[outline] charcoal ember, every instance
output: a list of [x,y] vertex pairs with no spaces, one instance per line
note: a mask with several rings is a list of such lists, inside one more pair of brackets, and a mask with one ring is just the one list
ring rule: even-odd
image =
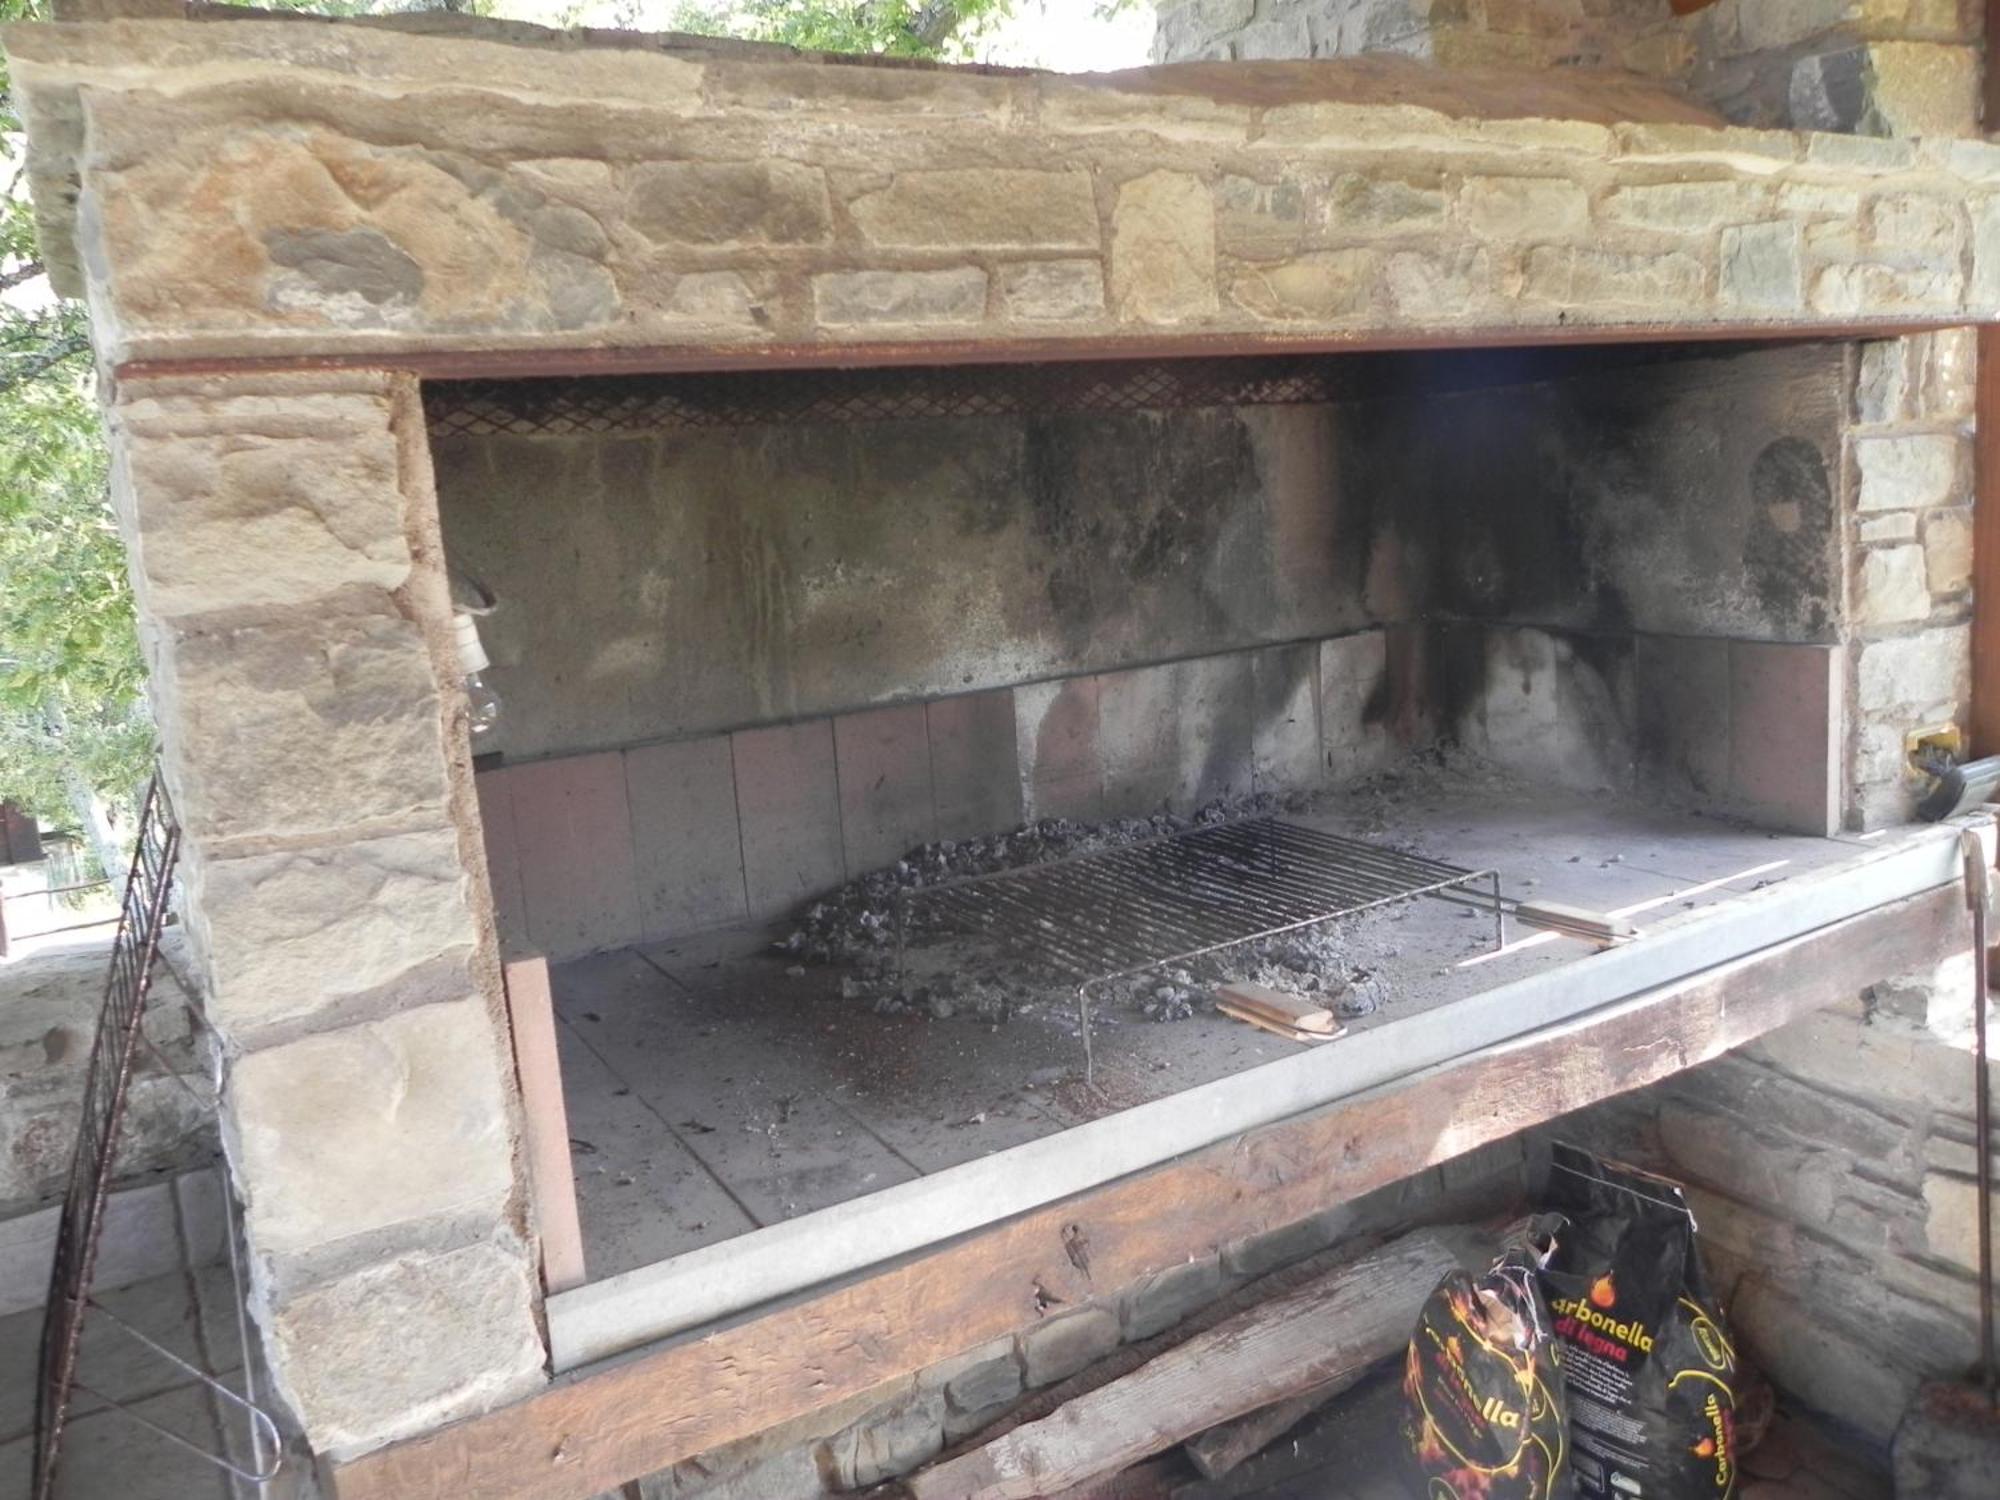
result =
[[1337,982],[1333,1001],[1336,1014],[1343,1019],[1355,1019],[1374,1014],[1383,1004],[1383,986],[1378,977],[1365,970],[1357,970]]
[[1194,1014],[1197,992],[1189,986],[1163,982],[1154,986],[1151,991],[1140,1003],[1141,1011],[1150,1019],[1161,1022],[1186,1019]]

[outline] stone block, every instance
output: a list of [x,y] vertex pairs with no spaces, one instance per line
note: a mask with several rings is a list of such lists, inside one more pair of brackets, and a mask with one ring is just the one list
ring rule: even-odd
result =
[[1720,294],[1722,301],[1740,307],[1771,312],[1794,313],[1803,306],[1804,284],[1799,231],[1795,224],[1775,222],[1726,228],[1720,238]]
[[933,271],[871,270],[827,273],[813,277],[812,285],[817,321],[828,326],[960,324],[978,322],[986,315],[987,273],[975,266]]
[[1967,468],[1965,448],[1959,436],[1948,433],[1924,433],[1887,436],[1863,436],[1853,439],[1852,449],[1860,477],[1858,505],[1862,512],[1911,509],[1960,504],[1966,499]]
[[1861,344],[1855,396],[1855,420],[1861,425],[1884,425],[1905,421],[1913,414],[1911,339],[1872,340]]
[[296,608],[344,589],[393,591],[407,579],[413,564],[405,531],[398,459],[386,392],[316,390],[307,385],[279,395],[146,397],[140,381],[110,413],[117,454],[112,481],[117,507],[124,516],[135,587],[148,614],[169,621],[229,609]]
[[484,1000],[471,997],[248,1053],[235,1062],[227,1082],[228,1126],[235,1138],[234,1158],[247,1196],[246,1217],[252,1245],[263,1256],[297,1255],[375,1231],[449,1218],[503,1218],[514,1186],[505,1076],[509,1068]]
[[1874,548],[1862,553],[1855,618],[1863,627],[1915,622],[1928,618],[1931,606],[1926,574],[1926,548],[1903,545]]
[[333,846],[215,860],[194,849],[183,867],[189,890],[189,907],[207,958],[208,1019],[240,1046],[269,1028],[309,1023],[330,1024],[463,997],[475,988],[471,967],[476,938],[454,831],[442,828]]
[[999,1352],[990,1354],[960,1371],[943,1385],[949,1413],[967,1416],[986,1412],[1017,1399],[1024,1389],[1021,1362],[1010,1345]]
[[1312,44],[1305,17],[1299,16],[1251,25],[1240,32],[1234,40],[1236,58],[1246,60],[1286,60],[1311,56]]
[[1770,200],[1770,189],[1761,183],[1727,180],[1714,180],[1635,185],[1613,189],[1603,201],[1600,212],[1610,222],[1674,234],[1696,235],[1727,225],[1739,225],[1759,218]]
[[545,1357],[534,1319],[533,1269],[524,1245],[496,1239],[444,1252],[406,1254],[302,1291],[267,1311],[264,1321],[276,1381],[316,1453],[336,1459],[517,1400],[543,1383]]
[[662,311],[666,319],[674,322],[735,329],[760,327],[765,319],[764,298],[741,273],[730,271],[689,273],[676,279]]
[[892,864],[910,849],[937,837],[931,754],[924,705],[911,704],[840,715],[833,722],[843,848],[850,876]]
[[1857,538],[1864,546],[1916,541],[1919,535],[1918,512],[1892,512],[1860,519],[1857,528]]
[[[1937,1258],[1976,1273],[1978,1265],[1977,1249],[1978,1215],[1976,1179],[1933,1170],[1925,1174],[1922,1187],[1924,1211],[1924,1249]],[[2000,1243],[2000,1203],[1995,1203],[1991,1227],[1996,1243]]]
[[1100,318],[1105,312],[1105,290],[1102,269],[1096,260],[1071,259],[1004,266],[1000,271],[1000,292],[1007,317],[1026,322],[1061,321]]
[[1026,1385],[1038,1388],[1066,1378],[1116,1349],[1120,1342],[1120,1320],[1109,1310],[1097,1307],[1089,1307],[1054,1315],[1021,1336],[1021,1349]]
[[831,1439],[825,1446],[826,1465],[835,1488],[842,1490],[864,1489],[911,1471],[938,1453],[943,1445],[943,1397],[934,1393],[914,1395],[880,1412],[868,1415]]
[[1238,175],[1224,175],[1214,189],[1216,245],[1224,254],[1248,260],[1280,260],[1299,251],[1315,213],[1313,185],[1290,174],[1269,182]]
[[1907,340],[1915,373],[1915,416],[1929,420],[1958,420],[1973,415],[1977,375],[1978,336],[1973,329],[1955,328],[1914,336]]
[[1216,312],[1216,217],[1214,201],[1206,183],[1194,174],[1157,170],[1123,183],[1118,190],[1111,223],[1110,286],[1113,311],[1122,322],[1176,323]]
[[[1829,265],[1814,275],[1810,298],[1813,310],[1835,316],[1878,317],[1901,311],[1932,312],[1958,305],[1963,288],[1963,273],[1956,263],[1926,263],[1910,267],[1871,263]],[[1854,251],[1834,249],[1826,253],[1837,256],[1851,255]]]
[[1484,240],[1513,244],[1526,240],[1545,242],[1580,235],[1590,224],[1589,198],[1582,185],[1568,178],[1554,178],[1473,176],[1466,179],[1459,194],[1459,211],[1471,233]]
[[832,218],[823,170],[792,161],[774,159],[759,161],[690,161],[647,163],[629,169],[625,222],[654,243],[710,248],[825,244],[831,239]]
[[1100,748],[1100,678],[1090,677],[1024,685],[1013,690],[1017,755],[1021,780],[1024,817],[1031,821],[1058,816],[1093,822],[1103,816],[1105,790]]
[[633,826],[626,761],[617,751],[527,763],[506,768],[529,940],[535,949],[556,958],[574,956],[632,942],[645,935],[640,923]]
[[1887,249],[1957,260],[1967,237],[1961,208],[1950,200],[1928,194],[1896,193],[1876,198],[1869,208],[1868,231],[1870,242]]
[[1441,252],[1403,251],[1389,257],[1385,280],[1392,305],[1400,317],[1431,323],[1463,316],[1469,303],[1490,288],[1489,252],[1483,247],[1465,246]]
[[1627,304],[1691,306],[1703,301],[1705,278],[1701,261],[1684,253],[1650,254],[1539,245],[1528,253],[1523,295],[1569,307]]
[[637,747],[623,753],[630,820],[638,930],[646,935],[665,937],[740,919],[748,914],[730,737],[718,735],[696,740]]
[[1980,58],[1977,49],[1921,42],[1882,41],[1869,44],[1871,123],[1876,127],[1867,133],[1906,138],[1959,137],[1979,135]]
[[1374,253],[1360,249],[1308,253],[1274,265],[1252,265],[1238,270],[1229,281],[1230,302],[1259,318],[1275,321],[1337,322],[1369,311],[1378,260]]
[[372,825],[442,818],[446,792],[440,694],[429,651],[419,630],[385,602],[382,612],[353,614],[325,610],[292,623],[190,633],[161,629],[151,679],[152,699],[181,822],[190,838],[346,838]]
[[1728,800],[1735,809],[1767,828],[1823,836],[1839,831],[1844,729],[1843,648],[1802,644],[1731,641],[1730,646],[1729,744],[1730,766]]
[[848,209],[865,242],[893,248],[1007,249],[1033,248],[1098,250],[1099,228],[1090,175],[1084,171],[1045,171],[996,168],[900,171],[887,188],[857,197]]
[[1923,549],[1926,565],[1926,581],[1931,594],[1939,596],[1957,595],[1972,587],[1973,515],[1970,507],[1953,507],[1929,512],[1923,518]]
[[1341,1204],[1284,1227],[1235,1241],[1223,1247],[1220,1258],[1224,1272],[1233,1277],[1250,1278],[1262,1276],[1331,1247],[1353,1230],[1358,1219],[1354,1206]]
[[838,886],[845,876],[839,792],[831,721],[818,720],[739,732],[731,736],[748,905],[752,919],[777,915]]
[[1841,1418],[1877,1443],[1886,1443],[1916,1383],[1915,1377],[1892,1368],[1876,1350],[1840,1329],[1828,1318],[1826,1307],[1799,1302],[1762,1277],[1752,1277],[1741,1288],[1731,1308],[1732,1325],[1749,1357],[1780,1387],[1812,1409]]
[[1969,634],[1959,627],[1940,627],[1909,636],[1861,643],[1857,677],[1857,702],[1863,716],[1916,724],[1950,713],[1968,700],[1970,684]]
[[1212,1255],[1146,1276],[1124,1292],[1120,1312],[1124,1338],[1130,1342],[1148,1338],[1169,1328],[1197,1310],[1217,1300],[1225,1289],[1220,1258]]
[[1330,231],[1338,234],[1365,233],[1398,234],[1442,230],[1449,219],[1451,205],[1439,178],[1380,177],[1350,172],[1336,180],[1318,217]]

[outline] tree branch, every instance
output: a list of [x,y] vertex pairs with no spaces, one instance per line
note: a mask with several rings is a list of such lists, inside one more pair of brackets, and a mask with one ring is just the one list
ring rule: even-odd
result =
[[0,271],[0,294],[45,274],[45,266],[37,261],[27,261],[10,271]]
[[57,366],[89,349],[88,335],[75,334],[56,341],[41,353],[26,357],[20,364],[0,372],[0,396],[5,394],[28,382],[38,378]]

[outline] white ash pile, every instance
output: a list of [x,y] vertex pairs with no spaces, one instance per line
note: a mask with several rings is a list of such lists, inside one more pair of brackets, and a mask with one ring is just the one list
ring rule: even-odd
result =
[[[1093,825],[1065,819],[1048,819],[1004,834],[918,846],[893,866],[867,873],[804,910],[798,927],[775,947],[796,962],[849,966],[840,988],[844,999],[869,1002],[879,1011],[920,1010],[942,1019],[961,1014],[996,1022],[1037,1003],[1070,1004],[1076,980],[1019,951],[1000,951],[940,924],[923,902],[908,904],[898,963],[898,918],[905,894],[938,884],[1083,855],[1226,821],[1306,810],[1310,799],[1259,796],[1210,803],[1188,818],[1163,813]],[[1348,960],[1341,933],[1331,924],[1235,947],[1225,952],[1104,983],[1096,988],[1100,1001],[1163,1021],[1190,1017],[1220,983],[1247,979],[1300,993],[1327,996],[1342,1016],[1368,1015],[1380,1004],[1379,988],[1369,972]]]

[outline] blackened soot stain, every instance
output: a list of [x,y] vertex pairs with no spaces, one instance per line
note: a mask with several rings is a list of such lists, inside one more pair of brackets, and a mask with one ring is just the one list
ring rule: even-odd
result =
[[1827,543],[1834,523],[1834,502],[1825,459],[1817,447],[1805,439],[1787,436],[1767,444],[1754,459],[1749,479],[1753,508],[1744,539],[1743,558],[1748,585],[1771,616],[1816,635],[1831,629],[1827,601],[1832,592]]

